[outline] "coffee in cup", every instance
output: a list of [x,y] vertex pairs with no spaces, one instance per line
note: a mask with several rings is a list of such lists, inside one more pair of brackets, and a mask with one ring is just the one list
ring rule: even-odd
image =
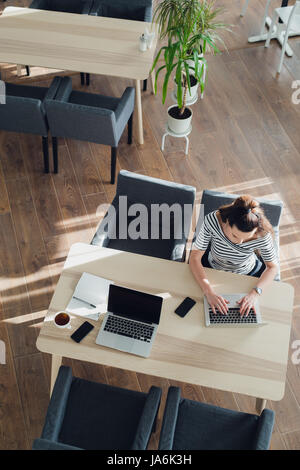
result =
[[62,328],[70,328],[70,325],[71,319],[69,314],[63,311],[59,311],[61,312],[57,312],[54,318],[54,322],[57,327]]

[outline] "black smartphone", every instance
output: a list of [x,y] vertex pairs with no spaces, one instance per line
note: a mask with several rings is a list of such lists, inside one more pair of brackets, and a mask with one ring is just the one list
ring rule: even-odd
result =
[[181,317],[183,318],[190,310],[196,303],[196,301],[195,301],[189,297],[186,297],[180,305],[176,308],[175,313]]
[[71,335],[71,337],[75,342],[79,343],[94,327],[93,325],[86,321]]

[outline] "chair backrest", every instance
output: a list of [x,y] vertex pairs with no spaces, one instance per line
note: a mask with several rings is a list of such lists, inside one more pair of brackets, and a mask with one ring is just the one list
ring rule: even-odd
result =
[[15,93],[24,88],[32,88],[30,87],[20,86],[16,85],[6,84],[6,91],[5,104],[0,104],[0,129],[15,132],[36,134],[38,135],[47,136],[48,132],[48,127],[45,112],[42,101],[38,99],[25,96],[17,96]]
[[177,203],[183,207],[184,204],[189,204],[193,205],[195,200],[196,190],[194,187],[147,176],[131,172],[125,170],[121,170],[118,176],[116,196],[126,195],[129,201],[133,203],[141,203],[150,208],[152,204],[160,204],[165,203],[171,206],[172,204]]
[[[233,202],[240,195],[220,192],[209,190],[204,190],[202,195],[201,204],[203,204],[204,210],[204,216],[213,211],[217,210],[221,206]],[[260,204],[266,216],[275,230],[278,229],[280,221],[283,206],[283,202],[279,200],[267,200],[263,198],[255,198]]]
[[107,17],[124,19],[151,22],[152,20],[152,0],[115,0],[112,3],[111,0],[96,0],[98,7],[98,15]]
[[116,121],[115,114],[112,110],[71,103],[65,101],[45,100],[45,105],[50,131],[53,137],[62,137],[88,141],[112,146],[117,145],[118,138],[116,128]]
[[52,11],[56,11],[74,13],[82,13],[84,6],[87,1],[85,0],[33,0],[29,8],[47,10]]

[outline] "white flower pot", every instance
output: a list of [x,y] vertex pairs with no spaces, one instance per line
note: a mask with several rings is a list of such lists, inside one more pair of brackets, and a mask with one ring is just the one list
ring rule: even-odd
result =
[[177,119],[171,116],[170,117],[169,111],[172,107],[173,108],[179,107],[177,105],[173,105],[168,108],[168,117],[167,115],[168,121],[168,126],[171,131],[177,134],[184,134],[187,132],[191,125],[192,115],[192,111],[189,107],[190,114],[191,113],[189,117],[185,119]]
[[[190,87],[190,92],[188,88],[186,97],[187,101],[187,104],[189,104],[189,102],[195,102],[195,99],[196,97],[199,84],[198,80],[197,83],[193,86]],[[177,85],[175,81],[175,85],[174,96],[177,96]]]

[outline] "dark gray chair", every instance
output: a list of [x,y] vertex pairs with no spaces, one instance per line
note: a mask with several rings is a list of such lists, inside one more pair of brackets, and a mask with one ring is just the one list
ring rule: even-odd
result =
[[[283,207],[283,202],[279,200],[267,200],[263,198],[255,198],[260,204],[272,226],[274,231],[274,246],[278,259],[278,272],[274,280],[280,280],[280,262],[279,227],[281,215]],[[233,202],[240,195],[236,194],[232,194],[209,190],[204,190],[201,201],[204,208],[204,216],[213,211],[217,210],[221,206]],[[199,219],[193,241],[195,241],[198,231],[203,221]],[[261,259],[263,265],[258,276],[264,271],[265,265]],[[210,247],[206,250],[209,251]]]
[[128,124],[128,144],[132,144],[132,128],[135,97],[135,90],[131,87],[127,87],[121,98],[111,97],[76,91],[72,91],[72,80],[68,77],[64,77],[57,93],[53,99],[46,100],[45,104],[50,130],[52,135],[54,166],[54,171],[58,173],[58,157],[57,138],[62,137],[93,142],[111,146],[111,183],[114,184],[116,167],[117,149],[119,141],[127,124]]
[[[152,22],[152,0],[114,0],[113,2],[110,0],[94,0],[93,6],[92,6],[90,14],[99,16],[123,19],[139,21]],[[144,80],[143,90],[146,91],[147,87],[147,79]]]
[[58,89],[62,79],[59,77],[55,77],[52,82],[50,88],[44,87],[21,85],[6,83],[6,104],[0,104],[0,129],[8,131],[33,134],[42,136],[42,144],[44,160],[44,167],[45,173],[49,173],[48,142],[48,124],[44,104],[46,99],[53,99]]
[[[38,9],[51,11],[68,12],[66,13],[84,14],[89,15],[91,11],[93,4],[93,0],[33,0],[29,7],[33,9]],[[88,74],[80,73],[81,79],[81,84],[84,85],[84,83],[89,86],[90,80],[90,75]],[[27,75],[30,76],[30,70],[29,66],[26,66]]]
[[164,413],[159,443],[159,450],[267,450],[269,449],[274,423],[274,411],[265,408],[260,416],[242,412],[229,410],[208,404],[181,398],[181,392],[179,387],[169,387]]
[[48,408],[41,438],[35,440],[33,444],[33,450],[73,450],[77,449],[92,450],[146,450],[152,431],[155,430],[156,420],[161,398],[161,388],[152,386],[148,393],[144,393],[93,382],[72,376],[72,371],[70,367],[61,366],[57,377]]
[[[139,254],[177,261],[185,261],[186,242],[189,234],[196,191],[194,187],[162,180],[122,170],[118,176],[116,195],[111,204],[113,211],[109,211],[98,228],[91,244]],[[147,211],[148,216],[147,225],[147,231],[148,237],[134,239],[119,233],[120,196],[126,196],[128,209],[132,204],[143,204]],[[163,219],[154,219],[151,215],[151,209],[154,204],[164,207],[168,210],[175,204],[178,211],[178,218],[173,210]],[[169,234],[163,231],[163,223],[169,223],[170,227]],[[136,216],[127,216],[127,228]],[[151,237],[151,231],[155,227],[156,238]],[[111,213],[113,218],[109,214]]]

